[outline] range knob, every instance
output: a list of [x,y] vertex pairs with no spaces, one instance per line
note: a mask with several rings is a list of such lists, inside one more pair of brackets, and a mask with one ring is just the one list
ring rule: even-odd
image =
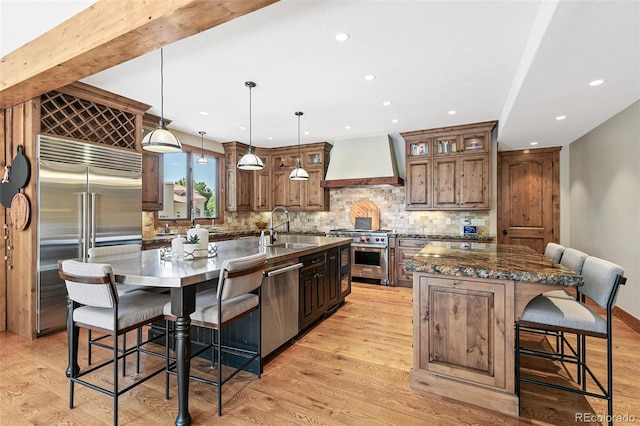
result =
[[366,241],[369,242],[370,240],[370,238],[368,237],[366,237]]

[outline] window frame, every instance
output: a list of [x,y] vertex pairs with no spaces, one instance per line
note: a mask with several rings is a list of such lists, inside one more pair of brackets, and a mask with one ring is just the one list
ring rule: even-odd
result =
[[[224,223],[224,217],[225,205],[224,198],[225,172],[224,174],[225,158],[224,153],[217,152],[198,148],[187,145],[183,145],[181,150],[187,154],[187,174],[186,178],[187,184],[187,194],[191,194],[193,190],[193,164],[199,158],[201,153],[210,158],[213,157],[218,161],[218,186],[216,195],[218,207],[219,216],[213,219],[214,225],[220,225]],[[159,212],[154,210],[154,227],[159,228],[164,227],[167,223],[171,226],[179,226],[188,227],[192,225],[191,212],[193,205],[193,201],[190,197],[191,206],[186,210],[190,213],[188,218],[176,218],[162,219],[158,217]],[[212,225],[212,218],[196,218],[193,223],[203,225]],[[164,153],[163,156],[162,161],[164,161]]]

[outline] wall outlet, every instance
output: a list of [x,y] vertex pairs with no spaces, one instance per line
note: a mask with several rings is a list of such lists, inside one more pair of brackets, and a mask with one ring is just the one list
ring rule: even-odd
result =
[[461,219],[460,221],[460,225],[464,226],[465,225],[470,225],[470,220],[468,219]]
[[446,218],[445,220],[445,224],[447,225],[451,225],[452,221],[451,222],[451,218]]
[[409,217],[409,224],[412,225],[414,224],[414,219],[413,217]]

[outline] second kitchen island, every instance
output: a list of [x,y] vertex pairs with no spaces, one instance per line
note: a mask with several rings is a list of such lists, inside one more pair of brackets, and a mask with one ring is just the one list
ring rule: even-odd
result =
[[413,367],[410,373],[410,384],[413,388],[433,393],[517,417],[519,413],[519,401],[515,392],[514,323],[532,298],[548,290],[583,284],[582,277],[527,247],[484,243],[430,242],[405,267],[414,272],[413,295]]

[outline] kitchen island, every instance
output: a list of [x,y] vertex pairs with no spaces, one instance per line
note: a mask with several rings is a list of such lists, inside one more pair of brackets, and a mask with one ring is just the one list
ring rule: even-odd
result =
[[406,268],[414,273],[413,296],[413,367],[410,373],[410,387],[451,398],[517,417],[519,413],[519,401],[515,393],[514,348],[515,342],[514,323],[530,300],[544,291],[582,285],[583,281],[580,276],[527,247],[476,242],[431,242],[407,263]]
[[[307,258],[314,262],[313,267],[317,269],[322,253],[326,253],[326,268],[321,281],[319,273],[314,273],[311,289],[316,296],[321,290],[326,297],[323,309],[330,309],[328,286],[333,285],[335,290],[342,289],[338,273],[342,273],[340,256],[336,254],[341,247],[350,248],[351,239],[314,236],[288,235],[279,237],[273,246],[259,247],[257,238],[253,237],[216,243],[217,251],[214,257],[181,260],[167,258],[161,249],[145,250],[135,255],[118,255],[93,258],[97,262],[112,264],[116,282],[120,283],[158,287],[170,289],[171,295],[171,312],[176,318],[175,325],[178,386],[178,404],[179,410],[176,424],[187,425],[191,423],[188,404],[189,394],[189,379],[191,348],[191,325],[190,314],[194,312],[198,285],[218,278],[222,263],[226,260],[263,252],[267,255],[268,267],[287,261],[303,262]],[[69,329],[70,368],[77,368],[77,332]],[[301,317],[305,309],[307,287],[301,280],[299,289]],[[333,249],[335,257],[334,275],[329,257]],[[337,296],[336,304],[345,293],[341,291]],[[247,343],[259,345],[260,341]],[[93,262],[90,257],[86,262]]]

